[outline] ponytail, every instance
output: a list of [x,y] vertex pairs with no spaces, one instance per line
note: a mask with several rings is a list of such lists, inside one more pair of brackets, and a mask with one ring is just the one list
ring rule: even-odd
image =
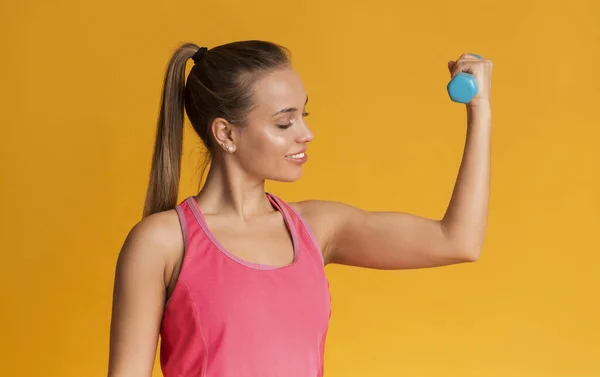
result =
[[164,79],[160,110],[158,121],[151,169],[143,213],[143,218],[155,213],[171,209],[177,205],[181,166],[181,158],[183,146],[184,108],[184,99],[186,63],[200,48],[196,45],[189,42],[179,47],[174,53],[168,65]]

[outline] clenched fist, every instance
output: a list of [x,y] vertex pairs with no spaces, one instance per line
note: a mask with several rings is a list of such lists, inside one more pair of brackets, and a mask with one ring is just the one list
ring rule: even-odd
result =
[[452,78],[461,72],[466,72],[472,74],[477,82],[478,88],[476,96],[466,105],[472,107],[490,104],[492,68],[492,64],[491,60],[480,58],[470,54],[462,54],[457,61],[448,61],[448,68]]

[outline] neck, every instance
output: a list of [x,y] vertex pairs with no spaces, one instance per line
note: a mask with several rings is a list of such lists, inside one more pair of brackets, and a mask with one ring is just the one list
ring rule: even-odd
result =
[[221,160],[215,160],[211,165],[205,182],[202,188],[196,197],[197,202],[205,214],[209,215],[216,214],[224,214],[231,215],[246,219],[273,211],[273,209],[265,194],[265,180],[259,180],[253,179],[242,172],[238,167],[233,164],[227,164]]

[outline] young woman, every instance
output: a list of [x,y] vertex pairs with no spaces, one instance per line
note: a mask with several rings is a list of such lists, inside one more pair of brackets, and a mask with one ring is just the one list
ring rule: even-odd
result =
[[[466,54],[448,64],[451,77],[462,71],[472,72],[479,84],[478,94],[467,106],[467,139],[462,163],[448,210],[440,221],[397,212],[371,212],[338,202],[308,200],[291,204],[264,190],[265,179],[290,182],[300,178],[307,155],[307,145],[314,138],[305,121],[307,96],[301,80],[290,63],[286,49],[265,41],[240,41],[208,49],[185,43],[174,53],[166,73],[149,186],[142,220],[129,232],[117,261],[110,340],[109,377],[150,377],[160,334],[160,359],[164,377],[322,377],[324,346],[330,315],[330,298],[324,265],[334,263],[377,269],[414,269],[477,261],[485,234],[489,191],[491,122],[490,94],[492,62]],[[198,194],[177,202],[185,109],[194,129],[210,153],[210,167],[205,184]],[[186,81],[185,69],[189,59],[195,62]]]

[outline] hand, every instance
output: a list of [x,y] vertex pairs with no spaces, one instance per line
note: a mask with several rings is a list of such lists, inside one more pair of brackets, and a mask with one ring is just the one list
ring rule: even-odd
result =
[[460,72],[466,72],[472,74],[477,82],[478,88],[478,92],[471,102],[466,105],[469,107],[475,107],[483,105],[489,106],[490,102],[491,88],[492,62],[484,58],[480,59],[472,55],[466,54],[462,54],[458,60],[448,62],[448,68],[452,78]]

